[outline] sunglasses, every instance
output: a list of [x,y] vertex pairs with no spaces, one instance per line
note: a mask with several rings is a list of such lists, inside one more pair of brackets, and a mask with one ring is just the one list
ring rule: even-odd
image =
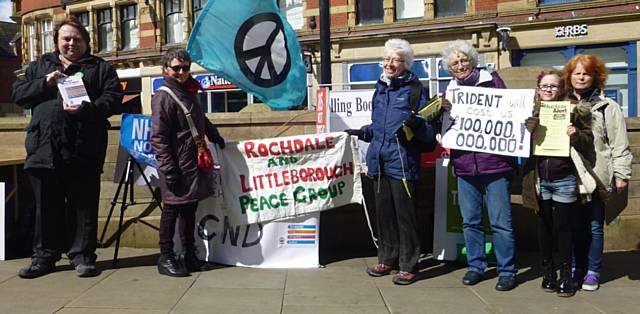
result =
[[183,72],[189,72],[190,70],[190,65],[177,65],[175,66],[169,66],[172,70],[176,72],[180,72],[181,69],[182,71]]

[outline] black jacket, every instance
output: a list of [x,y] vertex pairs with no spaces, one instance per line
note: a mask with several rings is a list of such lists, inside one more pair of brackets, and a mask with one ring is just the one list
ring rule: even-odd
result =
[[[101,172],[106,153],[107,141],[107,131],[110,125],[107,118],[118,113],[122,100],[123,94],[119,79],[115,70],[109,63],[88,53],[65,69],[61,63],[57,52],[43,54],[38,60],[29,64],[23,76],[18,78],[13,86],[12,99],[23,108],[32,110],[32,117],[27,129],[25,144],[27,156],[24,168],[54,168],[62,162],[77,163],[89,171]],[[78,112],[70,114],[63,111],[61,97],[56,86],[49,87],[45,85],[46,75],[56,70],[71,75],[82,73],[82,78],[91,102],[84,102]]]

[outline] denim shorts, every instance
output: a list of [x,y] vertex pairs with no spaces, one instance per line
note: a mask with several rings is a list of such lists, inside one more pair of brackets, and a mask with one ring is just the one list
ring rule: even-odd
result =
[[577,199],[577,192],[576,179],[575,175],[571,174],[559,179],[553,180],[548,180],[540,179],[540,196],[542,200],[551,200],[562,203],[574,203]]

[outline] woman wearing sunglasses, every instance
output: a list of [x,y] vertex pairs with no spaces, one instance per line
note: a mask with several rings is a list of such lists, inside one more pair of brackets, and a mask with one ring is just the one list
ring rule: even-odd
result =
[[[205,116],[196,96],[202,86],[190,75],[191,58],[186,50],[174,48],[167,51],[161,60],[163,67],[164,84],[152,99],[152,131],[151,142],[155,152],[164,208],[161,214],[159,241],[161,253],[158,263],[158,270],[160,274],[176,277],[188,276],[189,272],[204,270],[205,263],[197,259],[195,249],[195,214],[198,202],[211,195],[212,176],[198,169],[197,144],[190,127],[183,106],[189,111],[191,119],[198,134],[205,134],[210,141],[217,144],[222,150],[226,144],[217,129]],[[176,220],[180,216],[179,230],[182,246],[185,250],[183,262],[177,259],[174,253],[173,242]]]

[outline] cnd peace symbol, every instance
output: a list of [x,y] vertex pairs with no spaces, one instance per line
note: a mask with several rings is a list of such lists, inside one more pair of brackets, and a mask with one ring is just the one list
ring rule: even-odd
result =
[[267,88],[275,86],[281,83],[286,79],[291,67],[291,59],[290,54],[287,48],[287,41],[284,31],[283,24],[279,16],[274,13],[260,13],[246,20],[240,27],[235,37],[234,48],[237,62],[241,70],[245,77],[258,86]]

